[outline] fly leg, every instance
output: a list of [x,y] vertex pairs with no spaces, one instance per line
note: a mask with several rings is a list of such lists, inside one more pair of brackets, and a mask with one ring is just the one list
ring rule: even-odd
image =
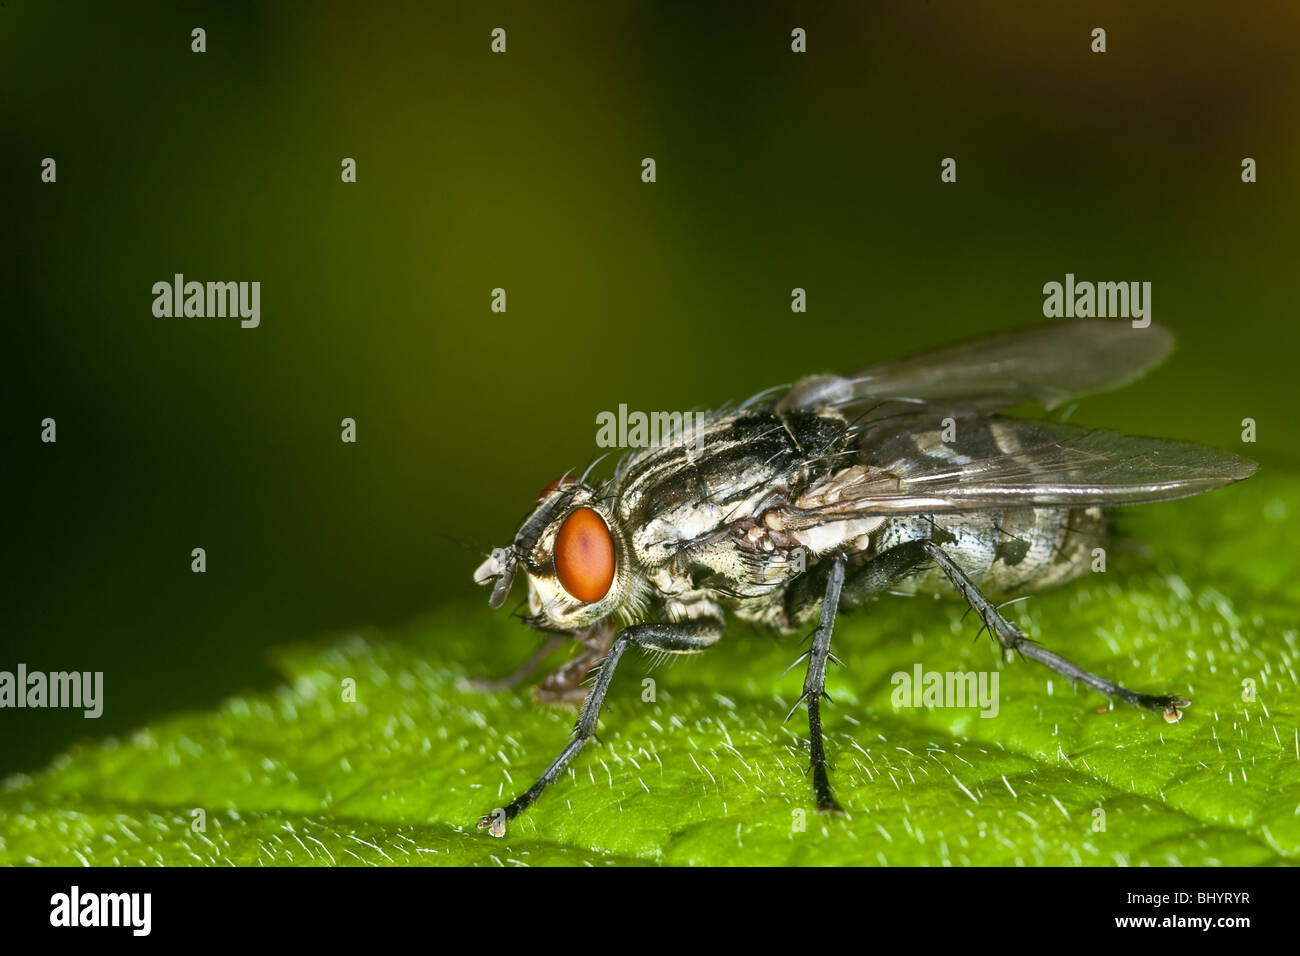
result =
[[589,693],[583,682],[608,651],[608,647],[584,645],[577,654],[546,676],[533,690],[534,699],[542,705],[559,707],[580,705]]
[[493,693],[512,689],[534,673],[543,660],[556,650],[569,638],[564,634],[555,634],[546,640],[537,651],[511,673],[501,678],[465,678],[460,681],[459,688],[464,692]]
[[619,660],[629,646],[674,653],[695,653],[705,649],[718,640],[722,630],[722,622],[713,618],[676,623],[634,625],[625,628],[611,646],[579,715],[575,728],[566,746],[536,781],[508,805],[482,817],[476,825],[497,837],[504,836],[507,824],[535,802],[547,786],[555,782],[568,764],[594,735],[599,715]]
[[829,782],[821,728],[820,704],[824,696],[829,699],[825,691],[826,667],[835,617],[837,613],[845,574],[846,560],[843,555],[836,555],[831,562],[819,623],[814,633],[802,695],[791,710],[791,716],[801,703],[807,702],[809,722],[809,743],[814,790],[819,813],[843,813],[842,809],[835,799]]
[[[818,812],[842,813],[829,782],[821,728],[820,704],[823,698],[830,700],[825,691],[826,669],[834,621],[841,602],[848,606],[860,604],[869,597],[890,587],[929,558],[921,541],[903,543],[882,553],[855,570],[846,582],[846,557],[837,554],[830,560],[825,582],[821,615],[808,656],[808,668],[801,696],[790,713],[806,701],[809,715],[811,768]],[[821,577],[810,575],[793,590],[787,605],[787,614],[794,612],[811,598]]]
[[949,555],[931,541],[925,541],[926,550],[961,595],[980,616],[984,623],[1002,646],[1045,665],[1074,683],[1080,682],[1109,697],[1117,697],[1132,705],[1162,713],[1168,722],[1180,720],[1182,709],[1190,705],[1190,701],[1181,696],[1169,695],[1158,696],[1137,693],[1109,680],[1084,670],[1073,663],[1031,641],[1024,632],[1004,618],[990,600],[982,594]]

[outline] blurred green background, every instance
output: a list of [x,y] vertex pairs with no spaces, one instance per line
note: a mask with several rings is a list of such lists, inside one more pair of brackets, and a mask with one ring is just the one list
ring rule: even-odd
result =
[[[120,733],[148,718],[268,684],[265,648],[329,631],[398,624],[449,601],[487,602],[469,579],[479,551],[507,542],[541,485],[594,456],[597,411],[706,408],[818,370],[842,370],[989,331],[1042,322],[1042,284],[1064,278],[1152,281],[1154,317],[1179,333],[1176,358],[1133,388],[1087,401],[1072,420],[1210,443],[1295,471],[1298,338],[1292,304],[1297,255],[1300,7],[1278,3],[1046,5],[1032,2],[753,4],[558,3],[369,5],[352,3],[85,4],[7,0],[0,6],[0,313],[4,320],[0,431],[5,507],[0,669],[104,670],[107,704],[98,722],[67,711],[0,711],[0,773],[37,768],[77,737]],[[179,271],[194,280],[260,280],[262,326],[243,331],[235,320],[154,318],[151,285]],[[1259,444],[1240,446],[1241,419],[1258,420]],[[341,418],[358,420],[358,444],[339,442]],[[58,419],[58,444],[40,443],[40,420]],[[793,287],[808,290],[808,314],[790,314]],[[1108,53],[1089,52],[1094,26],[1108,29]],[[492,28],[507,29],[508,53],[489,53]],[[808,54],[790,52],[791,28],[807,29]],[[958,183],[940,183],[939,162],[957,158]],[[191,548],[207,549],[207,574],[190,573]],[[489,311],[492,288],[507,289],[508,313]],[[341,158],[357,159],[358,182],[340,182]],[[1240,182],[1244,156],[1258,161],[1258,183]],[[39,181],[45,156],[57,159],[57,184]],[[641,158],[656,158],[658,182],[641,182]],[[207,30],[207,53],[190,52],[192,28]]]

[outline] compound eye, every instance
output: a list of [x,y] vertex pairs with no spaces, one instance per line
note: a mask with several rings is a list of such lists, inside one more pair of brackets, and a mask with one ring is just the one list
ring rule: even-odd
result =
[[554,562],[560,582],[566,591],[576,599],[585,603],[593,603],[600,600],[609,592],[614,576],[614,547],[608,527],[597,512],[588,508],[578,508],[564,520],[556,538],[554,549]]

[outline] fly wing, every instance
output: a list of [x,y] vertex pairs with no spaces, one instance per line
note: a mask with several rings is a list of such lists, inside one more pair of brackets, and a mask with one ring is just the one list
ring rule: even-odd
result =
[[776,412],[835,405],[852,415],[852,410],[890,399],[910,399],[934,402],[958,402],[989,411],[1033,401],[1050,409],[1074,397],[1115,389],[1133,381],[1159,363],[1173,347],[1173,333],[1156,323],[1137,329],[1128,322],[1087,320],[1045,326],[973,341],[908,358],[874,365],[848,376],[818,375],[797,381],[775,405]]
[[[1258,465],[1247,459],[1196,444],[1082,429],[1068,425],[929,409],[885,416],[859,427],[856,453],[790,503],[787,524],[796,526],[863,515],[947,512],[1038,506],[1105,506],[1160,501],[1202,493],[1251,476]],[[953,440],[944,442],[946,430]]]

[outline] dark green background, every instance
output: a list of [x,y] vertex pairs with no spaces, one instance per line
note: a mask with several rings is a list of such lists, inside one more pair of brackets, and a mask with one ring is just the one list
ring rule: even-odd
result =
[[[479,550],[507,542],[540,485],[593,457],[597,411],[706,408],[813,371],[849,368],[979,333],[1042,322],[1042,283],[1063,278],[1152,281],[1154,316],[1180,335],[1176,359],[1134,387],[1087,401],[1072,420],[1216,444],[1293,472],[1297,439],[1294,292],[1300,129],[1296,121],[1300,8],[1285,4],[873,3],[734,5],[705,10],[694,4],[76,4],[6,0],[0,7],[0,313],[3,317],[4,598],[0,668],[105,670],[107,709],[97,723],[68,712],[0,711],[0,772],[36,768],[78,735],[120,733],[151,715],[202,705],[271,680],[263,649],[328,631],[397,624],[450,600],[486,601],[469,580]],[[234,320],[154,318],[151,286],[178,271],[195,280],[261,280],[262,327],[243,331]],[[1240,421],[1258,420],[1260,443],[1241,448]],[[490,29],[508,29],[508,54],[489,54]],[[339,442],[342,417],[358,419],[359,444]],[[1109,53],[1089,52],[1092,27],[1107,27]],[[790,314],[792,287],[808,289],[809,313]],[[809,53],[790,53],[791,27],[808,30]],[[940,184],[939,161],[958,159],[958,183]],[[58,444],[38,441],[43,417],[58,419]],[[43,157],[58,160],[58,184],[39,182]],[[339,182],[343,156],[358,160],[358,183]],[[1258,160],[1259,183],[1240,182],[1242,157]],[[208,573],[190,573],[190,550],[207,548]],[[192,27],[207,29],[208,53],[190,53]],[[507,288],[509,312],[488,311],[495,286]],[[658,160],[658,183],[640,182],[644,156]]]

